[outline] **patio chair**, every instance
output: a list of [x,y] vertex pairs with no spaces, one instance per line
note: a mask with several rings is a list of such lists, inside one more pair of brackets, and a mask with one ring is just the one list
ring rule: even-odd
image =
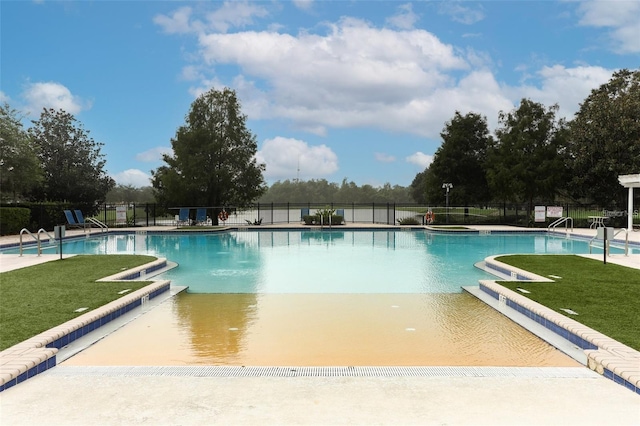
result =
[[207,209],[205,208],[198,208],[196,212],[196,224],[199,225],[205,225],[208,223],[207,216]]
[[177,217],[177,221],[176,225],[179,226],[184,225],[188,225],[190,224],[189,217],[190,209],[188,208],[180,208],[179,213]]
[[85,227],[91,227],[91,223],[86,221],[85,220],[83,214],[81,210],[76,209],[75,211],[74,209],[75,216],[77,220],[78,225]]
[[80,224],[76,219],[71,211],[72,210],[64,210],[64,213],[67,221],[67,225],[65,225],[69,228],[80,228],[84,227],[84,224]]

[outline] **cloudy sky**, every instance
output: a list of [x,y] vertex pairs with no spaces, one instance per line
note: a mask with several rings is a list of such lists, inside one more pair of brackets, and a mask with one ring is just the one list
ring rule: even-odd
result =
[[44,107],[61,108],[73,114],[96,141],[102,142],[109,174],[121,185],[148,186],[150,171],[161,165],[161,154],[172,151],[170,142],[196,96],[210,88],[230,87],[238,93],[248,126],[258,139],[258,160],[266,164],[265,177],[269,183],[287,179],[325,179],[339,183],[344,177],[359,184],[407,186],[428,165],[441,142],[440,132],[456,111],[486,115],[491,129],[495,129],[499,112],[514,109],[523,97],[548,105],[558,103],[562,115],[570,119],[591,90],[608,81],[614,71],[621,68],[637,69],[640,64],[640,1],[367,1],[267,0],[255,2],[127,1],[2,1],[0,99],[24,113],[27,128]]

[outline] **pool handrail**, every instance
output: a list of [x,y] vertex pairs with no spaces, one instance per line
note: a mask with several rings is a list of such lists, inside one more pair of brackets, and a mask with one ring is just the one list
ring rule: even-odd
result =
[[573,223],[573,218],[568,216],[567,217],[563,217],[559,218],[550,224],[548,226],[548,230],[551,231],[555,231],[555,227],[556,228],[563,223],[565,224],[565,229],[568,233],[568,224],[570,221],[570,228],[572,232],[574,228]]
[[37,241],[37,255],[40,256],[41,254],[41,250],[40,235],[39,231],[37,237],[26,228],[23,228],[20,232],[19,237],[20,235],[19,246],[19,256],[22,257],[23,253],[23,242],[22,237],[24,233],[28,234]]

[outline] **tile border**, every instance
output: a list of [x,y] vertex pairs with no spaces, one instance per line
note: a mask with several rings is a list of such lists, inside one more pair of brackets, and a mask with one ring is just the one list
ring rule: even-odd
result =
[[[0,352],[0,392],[12,387],[55,366],[56,362],[56,355],[60,349],[79,338],[91,332],[134,309],[143,305],[152,299],[165,292],[169,291],[171,282],[167,280],[160,280],[125,295],[105,305],[88,312],[15,345]],[[166,267],[166,259],[161,258],[136,268],[113,275],[111,281],[128,280],[139,278],[147,273]],[[104,278],[98,281],[105,282]]]
[[[553,310],[507,288],[502,286],[493,280],[479,280],[479,289],[502,304],[522,314],[580,348],[587,354],[587,367],[640,395],[640,352]],[[512,271],[515,275],[524,278],[518,280],[541,281],[550,282],[550,280],[505,264],[495,260],[493,256],[486,259],[486,263],[492,263],[501,273],[511,276]]]

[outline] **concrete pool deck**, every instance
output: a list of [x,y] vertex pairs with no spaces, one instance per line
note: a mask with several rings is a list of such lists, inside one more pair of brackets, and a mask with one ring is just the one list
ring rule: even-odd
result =
[[[198,371],[162,368],[154,370],[104,371],[90,367],[83,369],[59,366],[0,393],[0,424],[209,424],[213,423],[236,424],[600,424],[640,424],[640,396],[586,368],[545,369],[535,368],[490,368],[471,371],[463,369],[434,368],[421,375],[397,374],[374,376],[303,376],[281,377],[228,375],[215,377],[207,368]],[[640,268],[640,255],[629,256],[613,255],[607,261]],[[25,262],[0,255],[0,270]],[[596,231],[575,229],[573,233],[591,237]],[[629,238],[640,243],[640,232],[631,232]],[[476,228],[498,230],[497,226]],[[35,262],[47,261],[41,256]],[[512,227],[499,227],[503,229],[518,230]],[[8,244],[3,237],[0,243]]]

